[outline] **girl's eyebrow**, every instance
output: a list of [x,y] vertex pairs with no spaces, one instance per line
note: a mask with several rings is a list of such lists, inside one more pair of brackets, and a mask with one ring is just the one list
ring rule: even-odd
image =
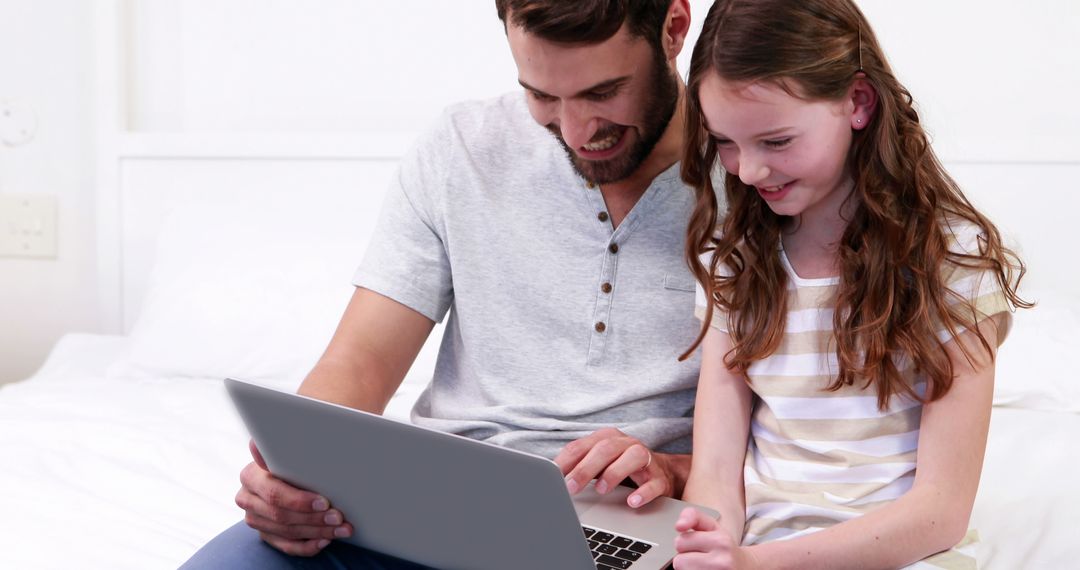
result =
[[783,126],[769,130],[759,134],[754,138],[765,138],[779,134],[790,130],[794,127]]
[[[793,127],[786,126],[776,128],[760,133],[754,137],[758,139],[770,137],[793,129]],[[728,138],[719,133],[706,128],[706,131],[715,138],[720,139],[724,139]]]

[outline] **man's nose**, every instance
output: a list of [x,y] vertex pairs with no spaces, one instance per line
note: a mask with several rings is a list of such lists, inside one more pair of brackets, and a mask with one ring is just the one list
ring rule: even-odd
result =
[[568,101],[562,105],[559,115],[559,127],[562,138],[569,147],[576,150],[589,142],[595,135],[598,129],[598,121],[588,110],[587,106]]

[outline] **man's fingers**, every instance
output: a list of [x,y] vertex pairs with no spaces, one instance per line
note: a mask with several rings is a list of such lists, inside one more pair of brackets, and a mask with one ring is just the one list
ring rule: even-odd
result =
[[241,482],[243,487],[251,493],[260,497],[264,501],[274,507],[301,513],[314,513],[323,512],[329,509],[329,502],[319,494],[294,487],[275,477],[256,463],[250,463],[241,471]]
[[564,475],[568,475],[572,469],[578,465],[586,455],[590,453],[598,442],[608,438],[626,437],[621,431],[613,428],[604,428],[567,444],[554,459]]
[[[598,477],[613,463],[618,460],[624,451],[637,440],[624,436],[619,438],[607,438],[596,441],[588,452],[568,473],[566,477],[568,490],[573,494],[579,491],[592,480]],[[598,491],[605,492],[608,488],[600,487]],[[625,475],[615,481],[616,485]]]
[[315,493],[294,487],[271,476],[260,482],[255,492],[270,504],[295,512],[306,513],[316,513],[326,511],[329,507],[329,502],[321,496]]
[[659,497],[670,495],[670,487],[665,478],[661,477],[654,478],[643,482],[637,480],[637,477],[632,477],[638,485],[638,488],[627,497],[627,504],[634,508],[638,508],[647,504]]
[[309,525],[337,527],[345,523],[343,514],[334,508],[319,512],[297,512],[274,505],[267,502],[257,495],[243,488],[237,494],[235,500],[236,504],[247,513],[253,514],[285,525]]
[[586,441],[591,435],[586,438],[573,441],[563,447],[553,460],[559,467],[563,475],[567,475],[570,471],[588,451],[590,447]]
[[315,493],[294,487],[273,476],[267,469],[261,454],[252,440],[248,445],[254,461],[243,469],[240,477],[242,486],[235,499],[237,505],[244,510],[246,524],[259,532],[261,538],[275,548],[290,555],[307,557],[316,555],[334,538],[342,538],[352,535],[353,529],[339,510],[331,509],[327,499]]
[[598,492],[604,493],[613,488],[627,478],[636,475],[640,481],[634,480],[639,484],[648,480],[656,473],[650,473],[654,468],[652,464],[654,459],[652,453],[643,445],[635,441],[625,448],[621,445],[615,450],[622,449],[620,454],[612,458],[604,457],[597,457],[596,465],[606,464],[598,478],[597,487]]
[[249,439],[249,450],[256,464],[264,470],[269,471],[264,459],[261,454],[256,445],[253,439]]
[[268,536],[274,536],[287,540],[296,541],[316,539],[324,539],[343,538],[351,533],[351,528],[342,524],[344,529],[340,531],[336,527],[321,525],[283,524],[274,520],[262,517],[250,512],[245,517],[245,523],[252,528]]
[[[241,473],[242,486],[235,499],[237,505],[245,511],[245,522],[251,527],[259,531],[265,541],[283,552],[299,556],[311,556],[318,553],[325,545],[320,546],[322,541],[350,536],[353,530],[339,510],[329,508],[329,503],[324,497],[292,486],[274,477],[256,462],[251,462]],[[253,456],[257,451],[252,446]]]
[[597,484],[598,491],[604,493],[629,477],[638,487],[627,498],[627,504],[633,508],[644,506],[659,497],[672,495],[673,483],[664,465],[664,455],[650,451],[643,444],[637,443],[630,447],[614,462],[605,470]]
[[300,513],[283,509],[267,503],[258,496],[242,488],[236,498],[237,504],[245,510],[245,523],[252,528],[258,530],[267,542],[284,552],[304,556],[310,556],[318,552],[317,541],[323,539],[344,538],[352,535],[354,527],[345,521],[341,512],[335,509],[319,512]]

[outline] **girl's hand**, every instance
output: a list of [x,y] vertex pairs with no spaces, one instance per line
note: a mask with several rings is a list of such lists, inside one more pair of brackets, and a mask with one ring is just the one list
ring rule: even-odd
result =
[[673,569],[678,570],[747,570],[759,567],[756,562],[747,550],[739,545],[716,521],[692,508],[685,508],[676,523],[676,529],[680,534],[675,541],[675,547],[678,554],[673,561]]

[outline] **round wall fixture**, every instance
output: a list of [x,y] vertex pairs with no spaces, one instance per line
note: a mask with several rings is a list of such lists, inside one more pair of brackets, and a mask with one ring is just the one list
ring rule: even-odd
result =
[[9,99],[0,99],[0,143],[6,146],[13,147],[24,145],[32,141],[36,133],[37,119],[33,110],[29,107]]

